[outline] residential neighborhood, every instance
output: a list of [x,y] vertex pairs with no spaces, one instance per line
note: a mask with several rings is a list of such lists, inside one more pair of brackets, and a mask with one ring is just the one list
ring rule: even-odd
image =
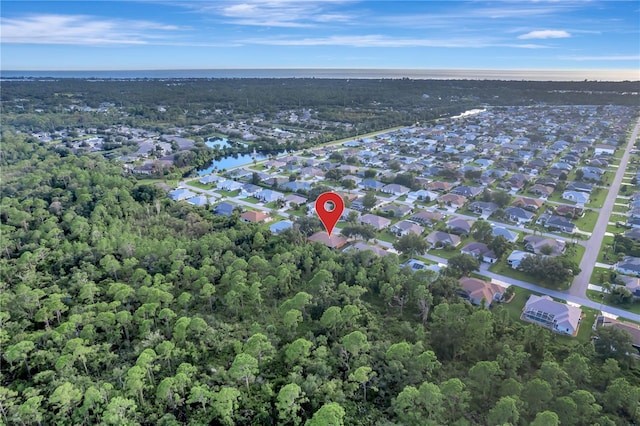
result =
[[[566,258],[579,265],[614,176],[627,140],[627,131],[633,119],[631,110],[620,107],[577,107],[518,107],[494,108],[427,126],[418,125],[293,153],[184,181],[169,195],[176,200],[198,199],[211,203],[216,214],[225,215],[236,208],[244,221],[295,226],[296,218],[315,215],[314,199],[308,197],[317,188],[335,191],[343,195],[346,207],[333,235],[329,237],[320,232],[309,237],[309,241],[318,242],[334,249],[371,250],[379,254],[397,253],[392,244],[409,233],[423,237],[428,248],[421,261],[429,262],[429,256],[445,260],[455,254],[466,254],[475,258],[490,271],[517,271],[517,276],[535,284],[536,280],[520,273],[521,263],[529,257]],[[492,240],[499,236],[507,242],[507,252],[497,255],[486,242],[474,239],[475,224],[480,220],[489,222]],[[340,236],[341,229],[350,223],[371,227],[376,234],[372,242],[364,243],[360,238]],[[634,259],[624,258],[614,267],[622,273],[634,272]],[[628,219],[634,220],[633,209]],[[560,285],[568,289],[569,282]]]

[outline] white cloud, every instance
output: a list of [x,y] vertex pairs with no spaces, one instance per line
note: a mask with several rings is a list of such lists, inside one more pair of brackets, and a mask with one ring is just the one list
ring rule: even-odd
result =
[[168,32],[173,32],[180,29],[180,27],[147,21],[110,19],[104,19],[82,15],[39,14],[41,15],[31,15],[18,18],[1,18],[0,23],[0,39],[2,43],[43,44],[96,45],[135,45],[148,44],[161,38]]
[[295,0],[246,0],[240,3],[236,2],[216,3],[204,5],[197,3],[190,3],[186,5],[205,13],[211,13],[225,19],[227,23],[239,25],[291,28],[302,28],[315,27],[319,25],[334,22],[348,22],[352,20],[353,16],[334,11],[334,7],[343,3],[348,3],[352,1],[344,0],[305,1]]
[[604,55],[602,56],[564,56],[560,58],[564,60],[583,61],[640,61],[640,55]]
[[465,38],[459,37],[455,38],[437,39],[392,37],[374,34],[372,35],[352,35],[302,38],[268,37],[242,40],[243,43],[252,44],[283,46],[333,46],[386,48],[415,47],[454,48],[479,48],[496,46],[533,49],[536,48],[545,48],[546,46],[531,44],[504,44],[493,38],[481,38],[476,36]]
[[547,39],[564,38],[568,38],[572,36],[569,32],[562,30],[538,30],[536,31],[531,31],[525,34],[518,36],[518,39]]

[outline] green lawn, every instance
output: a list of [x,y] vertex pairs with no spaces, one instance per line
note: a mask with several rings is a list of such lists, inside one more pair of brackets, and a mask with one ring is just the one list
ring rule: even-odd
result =
[[566,253],[569,258],[578,264],[580,264],[582,257],[583,256],[586,249],[584,246],[577,244],[570,248],[567,248],[565,253]]
[[594,230],[599,214],[591,210],[586,210],[583,216],[573,221],[581,231],[591,232]]
[[607,225],[606,232],[612,233],[614,234],[623,233],[625,230],[625,228],[621,226],[611,225]]
[[257,199],[252,197],[245,197],[247,198],[243,198],[240,200],[253,204],[257,204],[261,202]]
[[386,230],[383,230],[376,233],[375,238],[389,243],[394,243],[397,239],[397,237]]
[[537,281],[532,277],[525,273],[511,268],[507,263],[506,258],[490,266],[489,270],[494,273],[506,276],[519,280],[537,285],[543,287],[556,290],[565,290],[569,288],[570,282],[559,286],[555,286],[551,285],[541,282]]
[[509,316],[515,321],[520,320],[520,317],[525,304],[531,294],[541,295],[538,293],[536,293],[529,290],[514,286],[514,293],[515,295],[512,300],[508,303],[500,304],[509,312]]
[[534,282],[533,283],[533,278],[521,271],[516,270],[511,268],[504,259],[495,263],[489,267],[489,271],[498,274],[510,277],[516,279],[534,284],[539,284]]
[[588,290],[587,295],[590,300],[603,304],[603,306],[609,306],[628,311],[636,314],[640,314],[640,302],[636,302],[629,304],[621,305],[617,305],[603,300],[603,293],[593,290]]
[[629,210],[628,206],[613,205],[613,212],[624,213],[625,213]]
[[[608,263],[607,262],[604,257],[606,251],[611,259],[615,258],[614,257],[613,253],[612,248],[614,237],[605,235],[602,242],[598,256],[597,261],[603,263]],[[610,247],[607,249],[608,245]]]
[[583,306],[581,309],[585,315],[582,319],[577,335],[577,339],[581,342],[585,343],[590,341],[591,336],[592,332],[592,328],[599,310],[588,308]]
[[208,190],[216,188],[214,187],[216,186],[209,184],[204,184],[198,181],[198,180],[195,180],[187,182],[187,185],[197,188]]
[[585,205],[587,207],[598,208],[602,207],[606,198],[608,194],[608,190],[605,190],[601,188],[595,188],[590,196],[590,202]]
[[609,281],[609,276],[611,271],[609,269],[598,267],[594,267],[590,278],[589,283],[596,285],[600,285],[601,284],[601,280],[602,278],[603,282]]
[[[553,201],[565,204],[573,205],[577,204],[573,201],[567,200],[562,199],[561,194],[562,196],[562,192],[555,191],[546,199],[549,201]],[[531,196],[535,198],[539,196],[531,194]],[[552,204],[554,203],[549,203]]]
[[234,197],[238,195],[239,194],[239,190],[233,191],[218,190],[214,192],[216,192],[227,197]]

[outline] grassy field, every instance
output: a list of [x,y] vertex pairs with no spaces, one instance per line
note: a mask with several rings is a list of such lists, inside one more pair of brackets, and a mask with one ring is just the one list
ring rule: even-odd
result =
[[536,293],[529,290],[514,286],[515,290],[514,293],[515,295],[512,300],[508,303],[502,304],[503,307],[509,312],[509,316],[515,321],[519,321],[523,309],[526,302],[531,294],[541,295],[538,293]]
[[[597,262],[606,263],[608,262],[604,259],[605,251],[606,251],[611,259],[615,257],[611,248],[612,244],[613,246],[613,241],[614,237],[605,235],[602,242],[599,252],[597,260]],[[607,249],[608,245],[609,247],[607,251]]]
[[240,200],[253,204],[257,204],[261,202],[257,199],[252,197],[245,197],[247,198],[243,198]]
[[513,269],[507,264],[506,260],[502,260],[495,263],[489,267],[489,271],[502,275],[510,277],[515,279],[534,284],[539,284],[534,282],[533,283],[533,278],[523,272]]
[[621,213],[625,213],[629,210],[628,206],[614,205],[613,208],[613,212]]
[[589,341],[592,333],[592,328],[599,310],[585,307],[580,307],[585,315],[582,319],[577,335],[577,339],[581,342],[585,343]]
[[573,249],[567,249],[566,252],[569,258],[578,264],[580,264],[581,261],[583,256],[586,249],[584,246],[577,244],[573,246]]
[[[576,202],[568,200],[566,200],[561,197],[562,193],[555,191],[546,199],[549,201],[554,201],[560,203],[572,205],[576,205]],[[532,194],[530,196],[535,198],[539,196]]]
[[604,282],[609,281],[609,276],[611,271],[609,269],[598,267],[594,267],[593,270],[592,274],[590,278],[589,283],[596,285],[601,285],[601,276],[603,281]]
[[210,190],[215,188],[215,186],[210,184],[204,184],[198,181],[198,180],[195,180],[187,182],[187,185],[197,188],[206,190]]
[[532,277],[524,272],[512,269],[507,263],[504,259],[490,266],[489,270],[494,273],[506,276],[522,281],[537,285],[543,287],[556,290],[564,290],[569,289],[570,283],[566,283],[562,285],[556,286],[550,285],[536,280]]
[[615,225],[608,225],[606,229],[606,233],[607,232],[615,234],[621,233],[625,231],[625,228],[623,227],[619,227]]
[[224,196],[229,197],[234,197],[238,195],[239,194],[239,190],[234,191],[230,191],[218,190],[214,192],[216,192]]
[[598,291],[592,290],[587,290],[587,297],[591,300],[603,304],[603,306],[609,306],[628,311],[635,314],[640,314],[640,302],[635,302],[630,304],[618,305],[608,302],[602,299],[603,293]]
[[396,237],[386,230],[382,230],[382,231],[377,232],[375,238],[389,243],[393,243],[396,241],[397,237]]
[[590,202],[585,205],[587,207],[598,208],[602,207],[606,198],[608,194],[608,190],[604,190],[600,188],[595,188],[590,196]]
[[582,231],[591,232],[594,230],[599,214],[591,210],[587,210],[582,217],[578,218],[574,222],[578,228]]

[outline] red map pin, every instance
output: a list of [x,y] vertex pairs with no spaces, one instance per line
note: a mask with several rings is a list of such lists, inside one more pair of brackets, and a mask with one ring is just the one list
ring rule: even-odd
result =
[[[331,236],[331,233],[343,212],[344,210],[344,202],[342,198],[339,194],[332,192],[325,192],[318,196],[315,205],[315,209],[329,236]],[[333,204],[333,209],[328,210],[326,206],[328,202]]]

